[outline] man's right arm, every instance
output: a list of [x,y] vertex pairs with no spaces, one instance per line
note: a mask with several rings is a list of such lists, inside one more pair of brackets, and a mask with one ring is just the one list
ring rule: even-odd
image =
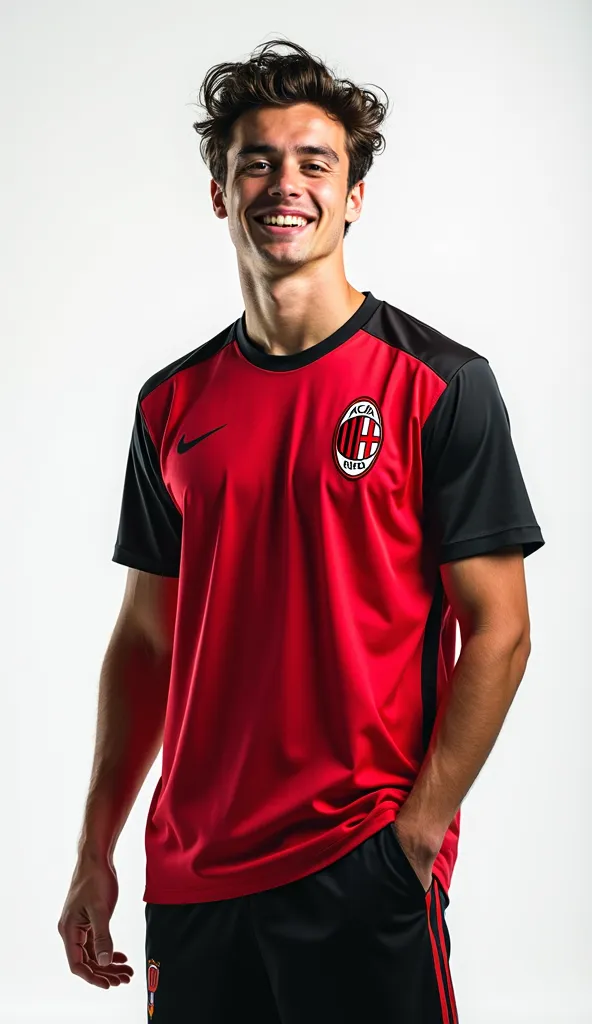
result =
[[90,784],[78,849],[79,856],[112,860],[116,842],[149,770],[161,747],[169,683],[178,585],[178,579],[129,569],[122,607],[105,656],[100,677],[95,751]]
[[100,676],[95,750],[89,789],[78,846],[78,857],[71,885],[58,927],[65,944],[71,971],[104,988],[122,981],[131,969],[122,965],[123,954],[116,954],[111,966],[100,968],[96,961],[101,950],[112,956],[112,945],[108,925],[118,894],[113,858],[116,843],[143,783],[161,747],[169,685],[179,578],[161,576],[129,568],[121,610],[106,652]]

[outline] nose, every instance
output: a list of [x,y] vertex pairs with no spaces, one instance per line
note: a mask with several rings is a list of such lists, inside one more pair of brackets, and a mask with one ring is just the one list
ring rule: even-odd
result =
[[302,194],[302,189],[297,186],[296,179],[296,173],[293,167],[285,164],[273,174],[274,181],[269,185],[268,192],[270,196],[297,196]]

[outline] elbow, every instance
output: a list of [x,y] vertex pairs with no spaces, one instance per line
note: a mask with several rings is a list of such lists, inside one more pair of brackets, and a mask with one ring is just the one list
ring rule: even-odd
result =
[[527,629],[520,637],[516,643],[513,654],[513,659],[517,681],[519,686],[525,673],[531,650],[530,632]]

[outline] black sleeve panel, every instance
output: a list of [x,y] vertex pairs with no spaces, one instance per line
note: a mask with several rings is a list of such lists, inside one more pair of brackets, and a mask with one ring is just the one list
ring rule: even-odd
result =
[[422,432],[424,527],[438,554],[439,564],[491,552],[503,547],[522,545],[524,558],[545,544],[531,505],[511,437],[509,417],[495,377],[486,359],[479,357],[465,362],[452,378],[426,420]]
[[162,478],[158,454],[146,425],[139,400],[138,399],[127,464],[118,532],[112,561],[162,576],[179,577],[182,529],[182,516],[169,495]]

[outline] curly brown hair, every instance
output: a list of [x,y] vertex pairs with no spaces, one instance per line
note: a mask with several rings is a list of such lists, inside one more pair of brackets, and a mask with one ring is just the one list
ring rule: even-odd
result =
[[[226,62],[213,66],[207,73],[200,88],[199,99],[208,116],[192,125],[200,137],[200,153],[214,181],[225,190],[227,174],[227,151],[231,142],[232,124],[245,112],[263,106],[287,106],[301,102],[316,104],[329,116],[342,122],[346,135],[346,149],[349,159],[347,192],[368,175],[375,155],[385,149],[386,141],[379,129],[387,116],[389,99],[384,91],[386,102],[382,103],[373,91],[358,86],[349,79],[336,78],[325,63],[300,46],[287,40],[274,39],[255,48],[247,62]],[[285,46],[295,52],[286,54],[272,52],[277,46]],[[345,222],[344,237],[351,225]]]

